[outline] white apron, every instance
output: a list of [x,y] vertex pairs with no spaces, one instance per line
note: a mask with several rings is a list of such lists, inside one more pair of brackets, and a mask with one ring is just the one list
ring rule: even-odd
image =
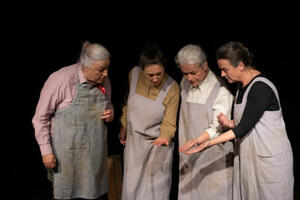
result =
[[97,88],[85,83],[79,83],[77,76],[76,93],[71,105],[64,109],[57,111],[55,115],[53,141],[53,148],[55,156],[57,160],[57,167],[54,171],[53,189],[54,199],[71,199],[76,198],[95,199],[102,195],[108,191],[108,177],[107,154],[107,132],[106,127],[101,117],[101,115],[107,104],[107,97]]
[[171,186],[172,164],[174,143],[171,143],[167,146],[156,146],[151,143],[160,135],[160,126],[164,117],[165,109],[162,103],[170,88],[174,81],[171,77],[166,81],[156,99],[152,100],[135,93],[136,86],[138,81],[139,67],[134,67],[132,74],[132,78],[130,88],[130,92],[127,105],[127,133],[126,144],[124,152],[124,174],[122,196],[122,200],[169,200],[169,194]]
[[[286,132],[281,109],[277,111],[265,111],[260,119],[249,133],[242,138],[236,139],[234,165],[234,185],[233,194],[234,200],[293,200],[293,186],[294,182],[293,171],[293,161],[292,150]],[[278,93],[274,85],[267,79],[262,77],[258,77],[253,80],[246,90],[241,104],[234,104],[234,118],[235,124],[239,123],[242,117],[247,101],[248,94],[253,84],[258,81],[262,81],[271,87],[275,94],[280,105]]]
[[[232,186],[233,144],[230,142],[227,143],[216,145],[196,154],[188,155],[183,153],[179,154],[179,181],[178,200],[224,200],[232,198]],[[217,82],[209,95],[205,104],[202,104],[186,102],[187,93],[190,86],[189,82],[185,78],[181,94],[181,99],[182,99],[180,112],[179,127],[179,144],[180,146],[184,144],[188,141],[199,136],[201,134],[207,129],[212,121],[213,115],[212,107],[220,88],[220,82]]]

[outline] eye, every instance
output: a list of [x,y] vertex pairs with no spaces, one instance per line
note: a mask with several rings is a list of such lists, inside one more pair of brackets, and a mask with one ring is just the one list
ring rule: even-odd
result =
[[225,72],[227,72],[229,70],[226,68],[221,69]]
[[148,77],[153,77],[155,75],[151,74],[147,74]]

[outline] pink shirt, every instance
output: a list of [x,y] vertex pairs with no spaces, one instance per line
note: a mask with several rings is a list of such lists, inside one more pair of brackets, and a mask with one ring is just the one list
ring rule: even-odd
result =
[[[45,83],[41,92],[39,101],[37,105],[35,114],[32,121],[35,131],[35,136],[40,148],[42,156],[44,155],[53,153],[51,143],[51,139],[53,135],[53,129],[52,131],[55,111],[65,108],[71,104],[76,91],[76,74],[78,74],[79,83],[83,83],[87,81],[83,73],[79,64],[75,64],[70,66],[64,67],[50,75],[48,79]],[[109,110],[113,110],[113,106],[111,102],[111,87],[110,82],[107,77],[104,82],[104,87],[106,90],[106,94],[109,102],[107,108]]]

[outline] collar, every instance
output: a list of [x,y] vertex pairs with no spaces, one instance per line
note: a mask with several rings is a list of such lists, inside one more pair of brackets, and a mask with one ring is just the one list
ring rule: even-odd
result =
[[78,63],[77,66],[78,64],[77,69],[78,67],[77,73],[79,81],[79,83],[83,83],[87,82],[87,80],[84,75],[82,69],[81,65]]
[[215,77],[213,72],[209,69],[208,68],[208,73],[206,77],[198,86],[194,87],[190,86],[189,90],[193,90],[191,91],[198,90],[198,88],[201,92],[205,92],[209,90],[212,86],[214,86],[217,80],[216,81],[216,77]]

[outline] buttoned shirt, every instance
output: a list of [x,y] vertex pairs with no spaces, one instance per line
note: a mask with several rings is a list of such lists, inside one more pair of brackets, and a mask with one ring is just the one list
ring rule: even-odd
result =
[[[168,139],[170,141],[172,140],[175,134],[176,128],[176,122],[179,103],[180,95],[180,89],[178,83],[174,82],[162,103],[165,107],[165,112],[162,123],[160,127],[160,137]],[[165,73],[159,86],[155,86],[150,83],[148,79],[147,79],[142,71],[139,71],[139,75],[137,83],[135,92],[140,95],[150,99],[155,100],[163,86],[169,76]],[[124,105],[122,109],[123,113],[121,117],[121,123],[125,129],[127,125],[127,105]],[[132,69],[129,74],[129,82],[131,82]]]
[[[71,104],[76,92],[76,87],[77,79],[81,83],[86,83],[88,84],[86,79],[79,64],[75,64],[70,66],[65,67],[51,74],[45,83],[41,91],[40,98],[37,105],[35,114],[32,121],[35,131],[35,136],[40,148],[42,155],[53,153],[51,143],[51,139],[53,135],[53,128],[54,116],[55,112],[61,109],[65,108]],[[105,88],[108,101],[107,110],[113,110],[113,106],[111,102],[111,87],[110,82],[108,78],[106,78],[103,84],[104,88]]]
[[[211,139],[219,135],[222,131],[222,127],[218,121],[217,117],[221,112],[226,115],[230,120],[231,116],[231,113],[233,100],[233,96],[230,92],[226,87],[222,86],[219,91],[215,100],[212,107],[213,111],[213,118],[212,122],[209,126],[209,127],[206,131],[210,136]],[[204,104],[206,101],[210,93],[217,82],[218,80],[215,74],[210,70],[209,70],[206,78],[196,87],[194,87],[190,86],[186,100],[187,102],[194,103]],[[181,82],[181,86],[182,84],[184,82]]]

